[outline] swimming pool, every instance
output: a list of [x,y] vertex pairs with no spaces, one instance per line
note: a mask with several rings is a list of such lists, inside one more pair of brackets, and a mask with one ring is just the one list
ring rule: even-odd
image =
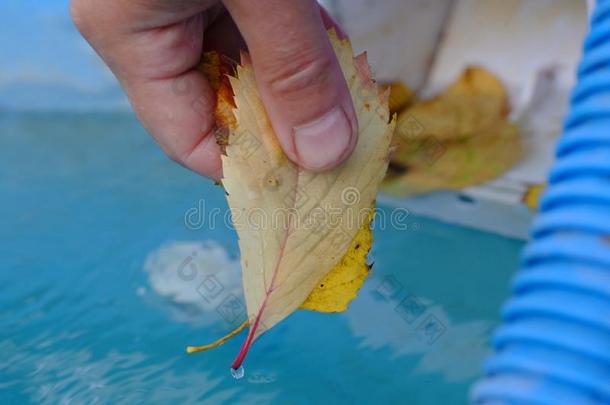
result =
[[[190,403],[352,403],[466,404],[468,387],[479,376],[480,364],[489,351],[490,332],[499,322],[499,307],[508,294],[510,278],[516,269],[522,242],[409,215],[406,229],[377,228],[371,259],[375,266],[360,294],[346,313],[331,316],[299,310],[260,339],[249,355],[244,379],[234,381],[228,370],[243,336],[207,353],[186,355],[186,345],[206,343],[230,331],[239,320],[240,286],[236,235],[225,220],[227,209],[222,189],[168,160],[130,114],[0,113],[0,403]],[[213,224],[208,220],[210,211],[218,213]]]

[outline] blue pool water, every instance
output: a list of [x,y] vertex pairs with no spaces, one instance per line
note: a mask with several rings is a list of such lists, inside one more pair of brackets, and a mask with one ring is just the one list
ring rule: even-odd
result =
[[[240,298],[236,235],[222,219],[214,224],[185,221],[185,213],[227,209],[222,189],[169,161],[129,114],[4,114],[0,117],[0,404],[186,403],[275,403],[279,404],[356,403],[466,404],[468,388],[479,373],[480,363],[487,353],[490,331],[499,321],[498,313],[516,265],[521,242],[411,216],[407,229],[378,228],[371,258],[375,267],[359,296],[345,314],[327,315],[299,310],[256,342],[246,362],[244,379],[234,380],[228,368],[242,341],[243,334],[209,353],[186,355],[185,345],[206,343],[230,331],[239,322]],[[214,274],[213,285],[202,283],[201,274]],[[196,271],[184,278],[186,268]]]

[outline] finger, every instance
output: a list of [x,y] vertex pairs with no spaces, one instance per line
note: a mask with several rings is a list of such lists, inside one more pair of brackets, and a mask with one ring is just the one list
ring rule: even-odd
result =
[[[212,50],[218,52],[232,61],[237,64],[243,51],[247,51],[247,46],[238,28],[233,20],[223,7],[215,18],[213,23],[207,26],[205,32],[204,51],[208,51]],[[340,38],[348,38],[343,29],[323,7],[319,5],[320,11],[324,25],[327,30],[331,28],[335,30]]]
[[208,51],[212,50],[218,52],[233,63],[237,64],[243,51],[248,51],[245,42],[233,20],[227,12],[224,12],[215,19],[214,23],[210,25],[206,28],[204,46],[204,51]]
[[347,34],[341,26],[328,12],[323,6],[319,5],[320,12],[324,25],[328,29],[334,28],[339,38],[347,38]]
[[120,81],[139,119],[168,155],[178,162],[203,175],[217,179],[221,177],[220,151],[213,133],[214,124],[213,111],[214,95],[208,83],[195,68],[201,56],[204,28],[208,18],[201,7],[211,1],[184,0],[171,2],[157,0],[130,2],[115,0],[100,2],[93,0],[72,0],[72,13],[78,28],[106,62]]
[[357,141],[357,122],[347,85],[327,36],[320,10],[314,0],[259,0],[255,2],[250,0],[225,0],[224,3],[244,37],[249,49],[262,98],[279,141],[289,158],[299,165],[312,170],[325,170],[336,166],[346,159],[352,151]]

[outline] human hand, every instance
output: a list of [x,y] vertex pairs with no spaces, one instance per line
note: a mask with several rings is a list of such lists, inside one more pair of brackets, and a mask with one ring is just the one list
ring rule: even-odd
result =
[[[125,0],[72,0],[71,10],[76,26],[118,78],[141,122],[171,158],[196,172],[217,180],[222,176],[220,153],[214,134],[214,93],[206,79],[196,68],[204,49],[213,49],[237,59],[240,49],[247,48],[250,54],[261,96],[278,139],[286,155],[295,163],[310,170],[319,171],[335,167],[349,156],[357,141],[357,120],[346,83],[326,33],[325,29],[336,25],[314,0]],[[176,82],[188,83],[188,91],[176,91]]]

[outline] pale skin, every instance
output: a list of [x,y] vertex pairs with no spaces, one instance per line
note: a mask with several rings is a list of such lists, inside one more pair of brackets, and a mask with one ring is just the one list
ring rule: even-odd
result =
[[240,50],[248,49],[262,99],[279,141],[286,155],[299,166],[315,171],[327,170],[337,166],[349,157],[357,141],[357,122],[348,89],[326,34],[326,29],[332,27],[342,32],[315,0],[116,0],[72,0],[71,11],[77,27],[118,78],[142,124],[172,159],[200,174],[217,180],[222,177],[220,151],[214,136],[214,94],[206,79],[195,68],[204,49],[213,49],[238,60]]

